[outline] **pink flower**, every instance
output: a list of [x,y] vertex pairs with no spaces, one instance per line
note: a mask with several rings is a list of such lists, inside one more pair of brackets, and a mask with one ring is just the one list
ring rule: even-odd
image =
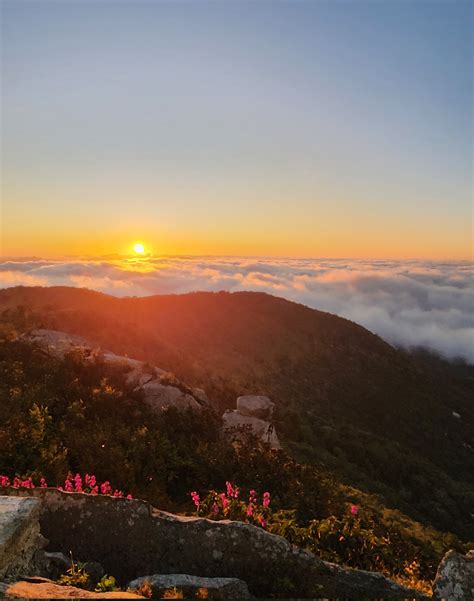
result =
[[128,494],[126,497],[127,500],[133,500],[133,498],[131,494]]
[[40,480],[40,487],[43,488],[47,488],[47,483],[44,477],[43,476]]
[[219,512],[219,508],[217,503],[215,501],[212,506],[212,513],[217,515]]
[[96,485],[96,477],[93,475],[86,474],[85,477],[85,484],[91,489],[93,489]]
[[16,488],[20,488],[22,482],[21,481],[16,475],[13,482],[13,487]]
[[74,480],[75,486],[75,491],[78,492],[83,492],[82,485],[82,479],[80,474],[78,472],[75,476]]
[[190,494],[191,497],[193,502],[197,509],[200,505],[200,497],[197,491],[192,491]]
[[69,476],[68,476],[64,484],[64,490],[68,492],[73,492],[74,488]]
[[268,492],[264,492],[263,494],[263,498],[262,503],[263,507],[268,508],[270,504],[270,493]]
[[249,504],[247,508],[246,515],[250,517],[253,515],[253,505],[251,504]]
[[105,495],[109,495],[112,493],[112,489],[109,481],[104,481],[100,486],[100,490],[101,494]]
[[229,505],[229,501],[226,496],[225,493],[222,493],[218,496],[220,497],[223,510],[225,510],[228,506]]
[[357,515],[358,513],[358,506],[353,504],[352,503],[350,511],[352,515]]
[[3,487],[9,487],[11,484],[9,477],[1,475],[0,478],[0,486]]

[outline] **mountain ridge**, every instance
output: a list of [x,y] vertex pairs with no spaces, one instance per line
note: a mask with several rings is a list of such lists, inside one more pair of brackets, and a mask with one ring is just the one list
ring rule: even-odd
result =
[[217,408],[229,409],[240,394],[259,393],[269,395],[277,406],[277,427],[283,441],[295,456],[339,470],[350,483],[398,500],[418,519],[425,514],[430,492],[437,500],[428,512],[436,525],[447,529],[458,506],[463,517],[458,528],[474,535],[469,503],[474,494],[474,414],[467,388],[433,381],[425,370],[407,354],[393,347],[361,326],[342,318],[263,293],[243,292],[193,293],[182,295],[116,298],[94,291],[64,287],[40,288],[9,288],[0,292],[0,311],[13,311],[25,305],[38,314],[44,326],[83,336],[119,354],[127,354],[163,367],[190,385],[204,388]]

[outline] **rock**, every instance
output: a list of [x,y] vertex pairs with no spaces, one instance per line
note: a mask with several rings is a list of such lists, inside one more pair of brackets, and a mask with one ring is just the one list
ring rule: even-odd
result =
[[5,598],[40,599],[77,599],[81,598],[98,599],[106,598],[109,599],[144,599],[144,597],[135,593],[121,591],[101,593],[89,591],[71,586],[63,586],[46,579],[36,579],[33,582],[24,580],[9,584],[0,584],[0,592]]
[[87,361],[102,363],[108,366],[122,368],[127,371],[126,376],[127,384],[143,392],[145,402],[158,412],[173,406],[181,410],[190,408],[200,409],[204,406],[208,406],[209,402],[204,391],[200,389],[191,390],[185,386],[171,374],[160,368],[152,366],[143,361],[116,354],[110,351],[100,349],[82,337],[55,330],[38,329],[23,337],[24,339],[39,345],[52,356],[63,357],[69,352],[78,349],[84,353]]
[[181,410],[190,408],[197,409],[201,409],[201,404],[191,395],[174,386],[164,385],[158,378],[143,385],[141,388],[144,393],[145,402],[150,405],[153,409],[160,410],[166,409],[173,406]]
[[258,418],[264,420],[270,421],[272,419],[275,405],[267,396],[257,395],[245,395],[237,398],[237,410],[241,415]]
[[121,584],[148,574],[196,574],[210,578],[238,578],[247,583],[251,593],[257,596],[287,596],[284,586],[291,582],[293,597],[330,597],[402,599],[421,597],[420,593],[406,589],[377,574],[343,568],[324,562],[309,552],[293,546],[285,539],[252,525],[225,520],[213,521],[201,518],[179,516],[157,510],[144,501],[64,492],[53,489],[11,489],[4,489],[11,495],[41,499],[41,531],[48,539],[50,548],[66,553],[71,550],[74,556],[99,562],[108,574],[114,575]]
[[35,573],[43,577],[52,579],[54,580],[58,578],[70,568],[71,564],[71,560],[64,553],[56,552],[51,552],[41,551],[36,556],[35,560],[36,568]]
[[63,357],[68,353],[77,349],[84,351],[86,354],[90,354],[94,348],[92,344],[84,338],[78,335],[74,335],[59,331],[46,329],[37,329],[24,336],[25,340],[38,344],[52,355],[59,357]]
[[19,498],[4,496],[0,496],[0,579],[12,578],[21,573],[31,573],[36,568],[35,563],[36,555],[46,543],[40,532],[39,515],[40,517],[41,503],[36,499]]
[[279,440],[273,425],[269,422],[258,418],[245,415],[236,410],[231,410],[224,413],[222,417],[225,431],[232,434],[237,439],[241,439],[245,437],[245,433],[238,431],[243,428],[246,429],[251,433],[264,442],[270,444],[271,447],[277,449],[281,448]]
[[128,584],[128,588],[132,590],[137,590],[146,583],[150,585],[152,592],[152,598],[161,600],[169,589],[176,588],[182,592],[186,598],[196,597],[196,593],[205,590],[200,595],[206,594],[205,598],[214,601],[221,601],[243,599],[252,599],[247,586],[244,581],[234,578],[207,578],[182,574],[168,574],[164,575],[154,575],[142,577],[133,581]]
[[194,398],[203,405],[210,405],[210,402],[205,391],[203,389],[199,388],[193,388],[192,391]]
[[433,595],[434,599],[448,601],[472,601],[474,598],[474,550],[469,551],[465,556],[453,550],[449,550],[444,556],[439,565],[433,587]]
[[340,598],[345,598],[350,589],[350,598],[359,599],[398,599],[411,600],[416,596],[419,598],[426,598],[421,594],[387,579],[380,573],[354,569],[337,565],[333,565],[336,578],[335,597]]

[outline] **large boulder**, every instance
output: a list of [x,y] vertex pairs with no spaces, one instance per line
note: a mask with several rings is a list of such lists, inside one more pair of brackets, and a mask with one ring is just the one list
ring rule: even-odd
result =
[[451,601],[472,601],[474,598],[474,550],[469,551],[465,556],[458,553],[453,550],[449,550],[444,556],[439,565],[433,587],[433,595],[436,600]]
[[165,597],[166,592],[175,588],[182,592],[185,598],[194,598],[199,594],[210,601],[219,601],[252,599],[247,584],[241,580],[234,578],[207,578],[182,574],[167,574],[163,575],[154,575],[142,577],[131,581],[128,585],[129,590],[136,590],[148,584],[151,590],[153,599],[161,599]]
[[38,553],[46,542],[40,533],[39,519],[41,507],[40,501],[33,498],[18,498],[6,496],[0,496],[0,579],[10,579],[21,573],[29,573],[34,569],[32,565]]
[[242,415],[269,421],[272,419],[275,405],[267,396],[259,395],[246,395],[237,397],[237,404],[236,402],[237,411]]
[[254,417],[245,415],[236,410],[229,410],[224,413],[222,417],[224,430],[233,437],[240,440],[245,437],[247,431],[269,445],[273,448],[278,449],[281,447],[278,437],[273,425],[268,421]]
[[161,383],[160,379],[154,379],[144,384],[141,388],[144,394],[145,402],[151,406],[155,410],[160,411],[168,408],[172,406],[180,410],[191,408],[194,409],[201,409],[201,404],[190,394],[175,386],[166,385]]
[[214,578],[238,578],[247,583],[251,593],[257,596],[269,595],[303,597],[332,597],[402,599],[421,597],[419,593],[396,584],[378,574],[346,569],[323,561],[309,552],[293,546],[285,539],[252,525],[225,520],[213,521],[201,518],[179,516],[157,510],[144,501],[62,492],[55,489],[10,489],[8,494],[41,499],[41,531],[48,539],[50,549],[67,553],[71,550],[74,556],[100,562],[107,573],[115,576],[122,585],[133,579],[151,574],[186,574]]

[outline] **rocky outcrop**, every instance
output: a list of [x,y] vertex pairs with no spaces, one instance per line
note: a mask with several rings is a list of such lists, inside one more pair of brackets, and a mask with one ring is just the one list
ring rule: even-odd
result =
[[451,549],[443,558],[438,568],[436,577],[433,586],[433,598],[440,601],[472,601],[474,598],[474,550],[472,550],[464,556]]
[[31,573],[35,568],[34,564],[38,553],[46,542],[40,533],[39,519],[41,507],[41,503],[36,499],[20,498],[0,496],[0,579],[9,579],[23,573]]
[[245,395],[243,396],[238,396],[236,404],[238,413],[245,416],[253,417],[264,420],[272,421],[275,405],[267,396],[259,395]]
[[181,410],[190,408],[198,410],[210,403],[204,391],[200,389],[192,390],[178,380],[171,374],[158,367],[151,366],[145,362],[119,355],[107,350],[103,350],[81,337],[54,330],[38,329],[26,335],[25,339],[42,347],[47,353],[60,358],[73,351],[79,351],[83,354],[86,361],[99,362],[113,368],[120,368],[126,370],[126,382],[136,390],[140,390],[143,394],[144,401],[156,411],[161,411],[170,407],[175,407]]
[[122,585],[133,579],[152,574],[186,574],[212,578],[238,578],[247,583],[251,593],[257,596],[275,594],[281,597],[289,592],[285,587],[291,586],[291,595],[302,597],[332,597],[401,599],[421,597],[418,593],[400,586],[377,574],[347,569],[322,561],[307,551],[294,547],[285,539],[252,525],[225,520],[213,521],[201,518],[179,516],[156,510],[144,501],[63,492],[53,489],[6,489],[10,495],[28,496],[41,499],[41,532],[49,541],[49,549],[68,553],[71,549],[73,556],[99,562],[108,574],[114,575]]
[[35,578],[33,579],[23,580],[9,584],[0,584],[0,596],[9,599],[19,598],[24,599],[80,599],[84,598],[95,599],[142,599],[146,598],[136,593],[123,591],[100,593],[86,590],[71,586],[65,586],[57,584],[50,580],[42,578]]
[[272,422],[273,414],[275,405],[268,397],[259,395],[245,395],[237,398],[237,410],[228,410],[222,415],[224,431],[235,439],[240,440],[244,438],[247,432],[252,434],[275,449],[282,448]]
[[205,598],[211,601],[226,601],[251,599],[247,584],[241,580],[234,578],[206,578],[181,574],[166,574],[164,575],[155,575],[147,576],[131,581],[128,585],[129,590],[137,590],[147,584],[150,586],[153,599],[160,599],[164,598],[166,591],[176,588],[183,594],[185,598],[196,598],[197,594],[201,593],[201,598]]

